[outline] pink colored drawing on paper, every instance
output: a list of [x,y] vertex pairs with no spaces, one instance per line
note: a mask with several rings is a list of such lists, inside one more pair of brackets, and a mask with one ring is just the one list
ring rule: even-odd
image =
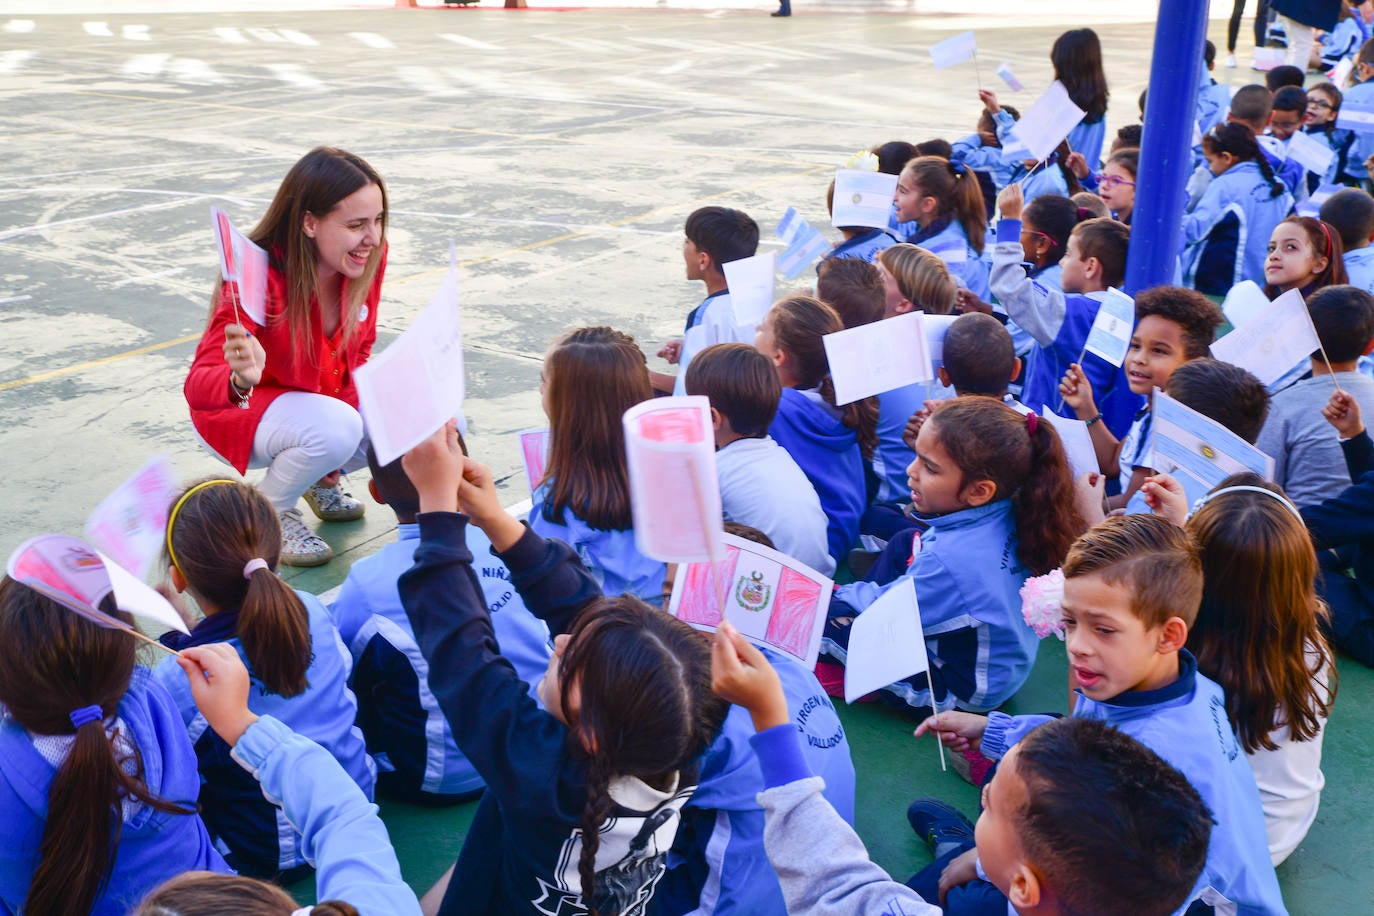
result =
[[87,540],[100,551],[140,578],[146,577],[153,567],[162,549],[169,509],[176,492],[176,477],[167,456],[159,455],[152,458],[97,505],[88,518],[85,530]]
[[623,419],[636,542],[642,554],[667,562],[697,562],[720,556],[721,512],[713,443],[710,434],[708,399],[697,397],[655,399],[629,408]]
[[531,494],[535,492],[544,479],[549,447],[549,429],[526,429],[517,434]]
[[709,563],[693,563],[679,570],[679,575],[686,577],[680,601],[674,614],[689,624],[714,628],[722,622],[718,583],[733,582],[735,567],[741,552],[736,547],[726,546],[725,557],[718,565],[713,577]]
[[806,658],[812,637],[818,602],[822,590],[820,583],[793,570],[784,568],[778,586],[778,596],[767,628],[766,641],[792,655],[802,659]]
[[226,212],[218,208],[212,208],[222,276],[226,283],[234,283],[239,307],[259,326],[266,325],[266,291],[268,276],[268,257],[266,251],[234,228]]

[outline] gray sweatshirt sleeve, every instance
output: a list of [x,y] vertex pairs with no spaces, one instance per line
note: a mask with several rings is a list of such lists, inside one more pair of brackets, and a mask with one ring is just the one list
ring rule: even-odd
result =
[[1021,220],[1002,219],[997,224],[996,241],[992,249],[992,266],[989,278],[990,289],[1011,319],[1043,347],[1052,346],[1062,326],[1066,312],[1065,298],[1061,291],[1040,285],[1027,276],[1022,265],[1024,253],[1020,243]]

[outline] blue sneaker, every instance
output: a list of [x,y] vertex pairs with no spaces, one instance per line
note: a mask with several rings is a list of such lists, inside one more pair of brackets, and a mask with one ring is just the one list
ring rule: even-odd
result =
[[940,800],[928,797],[916,800],[908,808],[908,819],[914,831],[927,845],[933,857],[938,858],[950,852],[972,847],[974,843],[974,825],[959,810]]

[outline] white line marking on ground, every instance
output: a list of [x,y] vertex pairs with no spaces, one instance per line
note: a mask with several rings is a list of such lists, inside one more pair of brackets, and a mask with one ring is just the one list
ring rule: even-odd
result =
[[352,32],[348,35],[355,39],[373,49],[385,50],[394,49],[395,45],[386,37],[375,33],[363,32]]
[[127,61],[121,69],[123,75],[139,78],[152,78],[161,73],[172,56],[166,53],[153,53],[134,56]]
[[[5,241],[19,236],[40,233],[52,228],[68,225],[90,222],[133,213],[165,209],[184,205],[188,200],[180,199],[134,207],[130,207],[74,218],[46,222],[9,230],[0,230],[0,241]],[[190,195],[204,199],[215,199],[219,195]]]
[[36,24],[34,20],[10,20],[5,24],[4,31],[12,33],[28,33],[34,31]]
[[220,74],[204,61],[198,59],[182,58],[174,58],[171,62],[168,69],[172,78],[179,82],[201,85],[216,85],[229,81]]
[[99,37],[113,37],[113,33],[109,26],[106,22],[96,22],[92,21],[83,23],[83,29],[89,35]]
[[456,88],[432,68],[420,66],[401,66],[396,69],[398,78],[417,91],[430,95],[439,96],[453,96],[467,94],[463,91]]
[[439,37],[453,43],[480,50],[489,51],[504,51],[503,47],[458,34],[452,33],[441,33]]
[[266,28],[246,28],[246,33],[253,38],[259,41],[267,43],[279,43],[286,40],[274,30]]
[[152,40],[149,31],[149,26],[145,25],[124,25],[121,31],[122,37],[127,40],[144,41]]
[[113,282],[111,287],[121,287],[130,284],[148,282],[161,278],[173,275],[184,271],[184,267],[178,267],[154,273],[145,274],[134,277],[129,277]]
[[244,44],[248,43],[248,39],[241,33],[239,29],[232,27],[218,27],[214,29],[215,34],[223,41],[236,44]]
[[278,29],[279,33],[291,43],[302,46],[317,46],[318,42],[308,34],[292,29]]
[[0,52],[0,75],[14,72],[21,68],[28,60],[34,56],[35,52],[28,50],[13,50]]
[[33,297],[30,295],[21,295],[3,298],[0,298],[0,304],[31,300]]
[[692,66],[692,62],[687,60],[680,60],[657,71],[658,75],[672,75],[684,71]]
[[325,84],[310,74],[301,69],[297,64],[282,64],[263,65],[280,80],[294,86],[305,89],[325,89]]

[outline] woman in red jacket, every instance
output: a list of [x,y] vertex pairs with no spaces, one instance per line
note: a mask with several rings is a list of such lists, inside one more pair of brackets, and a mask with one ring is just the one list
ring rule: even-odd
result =
[[283,544],[280,562],[297,566],[321,565],[332,557],[332,549],[305,524],[296,503],[303,495],[321,520],[345,520],[361,517],[363,505],[339,487],[338,473],[365,465],[365,439],[352,372],[369,358],[375,340],[378,302],[386,258],[385,224],[387,200],[382,178],[364,160],[340,149],[316,147],[293,166],[283,180],[264,218],[248,236],[269,253],[266,325],[257,325],[236,306],[237,289],[222,282],[184,387],[196,431],[212,452],[243,474],[249,467],[268,469],[258,487],[280,514]]

